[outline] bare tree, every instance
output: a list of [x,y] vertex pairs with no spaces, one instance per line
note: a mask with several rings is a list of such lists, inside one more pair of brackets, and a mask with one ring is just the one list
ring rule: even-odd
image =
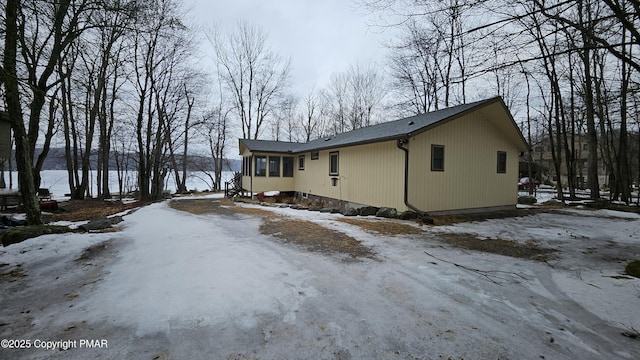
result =
[[[38,204],[35,191],[40,182],[39,171],[34,165],[41,165],[43,161],[33,163],[33,158],[41,127],[41,114],[46,102],[48,92],[57,85],[60,80],[54,76],[58,62],[65,51],[91,24],[89,20],[95,7],[95,2],[91,0],[75,1],[63,0],[52,3],[33,0],[26,1],[8,1],[5,6],[5,42],[3,60],[2,77],[5,90],[5,98],[15,137],[17,161],[24,207],[27,213],[27,222],[35,224],[41,223]],[[24,123],[22,105],[28,103],[28,121]],[[48,118],[47,136],[49,133],[55,118]],[[20,82],[27,85],[24,92],[20,92]],[[18,70],[18,55],[22,56]],[[40,157],[47,156],[45,150]]]
[[235,30],[224,34],[212,30],[207,36],[215,52],[215,59],[221,70],[219,76],[224,88],[233,100],[235,113],[242,127],[243,138],[251,139],[257,139],[260,135],[265,122],[279,98],[287,87],[290,74],[290,60],[284,60],[274,51],[266,46],[266,35],[254,25],[244,22],[240,22]]
[[317,135],[321,126],[320,116],[319,101],[316,91],[312,90],[303,98],[303,106],[301,110],[301,118],[302,122],[301,126],[303,131],[304,141],[308,142]]
[[19,9],[19,0],[7,0],[5,7],[5,42],[3,58],[2,77],[5,90],[5,100],[9,117],[11,121],[15,139],[17,167],[19,174],[19,183],[22,193],[22,201],[26,212],[27,222],[31,224],[42,224],[36,194],[35,184],[33,176],[32,160],[28,136],[23,120],[23,115],[21,103],[21,95],[19,89],[17,67],[17,53],[19,37],[18,23]]
[[212,190],[216,191],[221,189],[222,173],[228,166],[226,158],[226,144],[228,132],[228,119],[229,111],[223,107],[221,102],[219,106],[206,117],[204,122],[206,131],[206,136],[209,147],[209,152],[213,160],[214,180],[214,186]]
[[364,67],[357,65],[351,67],[345,72],[332,74],[329,85],[321,92],[329,126],[334,133],[340,133],[372,125],[377,122],[383,101],[386,95],[381,77],[371,65]]
[[293,95],[289,94],[283,96],[275,108],[271,123],[272,139],[277,141],[281,140],[290,142],[298,140],[298,110],[297,112],[298,104],[298,99]]
[[171,0],[164,0],[147,4],[139,10],[138,17],[140,21],[137,25],[134,35],[134,72],[132,81],[136,91],[135,99],[136,109],[135,131],[137,150],[138,181],[141,200],[155,200],[161,198],[164,188],[164,181],[170,169],[170,160],[166,157],[169,151],[172,129],[180,128],[172,124],[178,118],[182,118],[181,111],[185,99],[182,95],[182,80],[181,76],[182,66],[189,58],[190,44],[187,29],[183,23],[175,1]]

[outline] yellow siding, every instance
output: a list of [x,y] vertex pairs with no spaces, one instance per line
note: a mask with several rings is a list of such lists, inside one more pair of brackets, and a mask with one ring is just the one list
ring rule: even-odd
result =
[[[409,199],[411,204],[424,211],[430,212],[514,205],[517,201],[518,156],[522,146],[513,142],[503,135],[511,125],[505,118],[497,119],[474,112],[456,120],[447,123],[411,138],[408,146],[410,150]],[[444,172],[431,171],[431,144],[444,146]],[[497,173],[497,151],[507,152],[507,173]]]
[[[411,138],[405,146],[409,149],[408,201],[413,207],[426,212],[451,211],[507,206],[514,206],[517,202],[518,157],[520,152],[526,150],[526,145],[501,102],[496,102],[455,119],[443,123]],[[311,160],[311,152],[292,154],[294,158],[294,177],[269,177],[267,164],[267,177],[243,176],[243,187],[254,192],[275,190],[284,191],[295,191],[357,204],[396,208],[400,211],[407,210],[404,200],[405,152],[397,148],[396,140],[320,151],[318,160]],[[444,171],[431,171],[431,145],[444,145]],[[329,161],[331,152],[339,152],[339,175],[329,175]],[[497,173],[498,152],[507,152],[507,173]],[[242,145],[240,151],[243,156],[270,156],[265,153],[252,153]],[[298,159],[301,154],[306,158],[304,170],[298,170]],[[255,159],[252,163],[252,176],[255,171]],[[333,177],[338,178],[335,187],[332,183]],[[281,157],[285,154],[272,154]],[[281,176],[283,163],[281,160]]]
[[[296,169],[295,174],[297,191],[365,205],[394,207],[400,210],[404,209],[403,200],[404,153],[396,147],[396,141],[384,142],[337,149],[320,151],[318,160],[311,160],[311,153],[305,153],[305,170],[301,171]],[[339,151],[339,176],[329,176],[329,153]],[[337,186],[332,186],[331,178],[338,177]]]

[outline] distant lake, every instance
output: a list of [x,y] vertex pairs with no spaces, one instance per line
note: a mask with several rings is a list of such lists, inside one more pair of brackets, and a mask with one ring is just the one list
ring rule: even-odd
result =
[[[42,188],[48,188],[53,194],[53,198],[61,200],[67,198],[63,195],[70,193],[68,181],[68,174],[66,170],[45,170],[40,173],[42,178],[41,185]],[[187,172],[187,179],[186,183],[187,189],[200,191],[211,189],[211,181],[205,173],[200,171]],[[137,187],[137,171],[128,171],[125,175],[123,182],[124,192],[134,191]],[[116,194],[119,190],[117,172],[115,171],[109,171],[109,184],[111,193]],[[173,173],[169,173],[165,180],[165,189],[169,190],[173,193],[176,189]],[[90,171],[90,183],[92,196],[96,196],[97,192],[96,183],[96,170]],[[233,172],[223,172],[222,177],[222,188],[224,188],[224,181],[230,181],[233,177]],[[12,174],[13,182],[13,188],[18,188],[17,174],[14,170]],[[5,180],[7,188],[9,187],[9,173],[5,171]]]

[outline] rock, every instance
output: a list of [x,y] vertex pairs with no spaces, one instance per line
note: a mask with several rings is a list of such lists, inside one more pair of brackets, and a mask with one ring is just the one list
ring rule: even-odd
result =
[[5,246],[18,243],[33,237],[49,234],[60,234],[74,231],[65,226],[39,225],[35,225],[33,226],[21,226],[10,229],[0,234],[0,241],[4,247]]
[[331,213],[333,209],[331,208],[323,208],[319,210],[321,211],[319,212],[324,213]]
[[531,205],[535,204],[537,201],[536,197],[525,195],[518,197],[518,204],[522,204]]
[[105,217],[99,217],[101,218],[97,218],[90,220],[87,224],[81,225],[78,227],[86,232],[103,230],[105,229],[113,227],[112,226],[111,220]]
[[369,206],[365,206],[358,209],[358,214],[361,216],[365,216],[376,215],[376,214],[380,209],[376,207]]
[[321,211],[322,209],[322,207],[318,206],[311,206],[307,209],[310,211]]
[[431,225],[435,224],[434,223],[434,219],[428,215],[427,214],[423,214],[419,216],[420,221],[424,224]]
[[631,262],[625,267],[625,272],[629,275],[639,278],[640,278],[640,262],[639,260],[635,260]]
[[390,218],[397,218],[398,216],[397,210],[394,208],[389,208],[383,207],[375,214],[377,217]]
[[413,220],[418,218],[418,214],[413,211],[405,211],[401,213],[400,213],[398,217],[399,219],[404,220]]
[[343,212],[343,215],[346,216],[354,216],[358,215],[358,210],[352,207],[346,207]]
[[7,227],[23,226],[27,224],[26,220],[19,220],[9,216],[3,215],[4,216],[0,216],[0,225],[9,226]]
[[124,221],[125,220],[121,217],[123,216],[114,216],[109,218],[108,218],[111,224],[111,225],[115,225]]
[[293,204],[289,206],[291,209],[299,209],[300,207],[299,205]]

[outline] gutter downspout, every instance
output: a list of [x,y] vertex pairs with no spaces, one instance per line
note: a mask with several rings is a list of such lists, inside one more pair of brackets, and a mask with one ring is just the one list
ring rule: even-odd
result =
[[408,184],[409,162],[409,149],[403,146],[409,142],[408,138],[402,138],[397,140],[397,147],[404,151],[405,155],[404,174],[404,204],[410,209],[417,213],[420,217],[424,221],[433,225],[433,221],[429,215],[425,212],[419,209],[410,203],[408,197]]

